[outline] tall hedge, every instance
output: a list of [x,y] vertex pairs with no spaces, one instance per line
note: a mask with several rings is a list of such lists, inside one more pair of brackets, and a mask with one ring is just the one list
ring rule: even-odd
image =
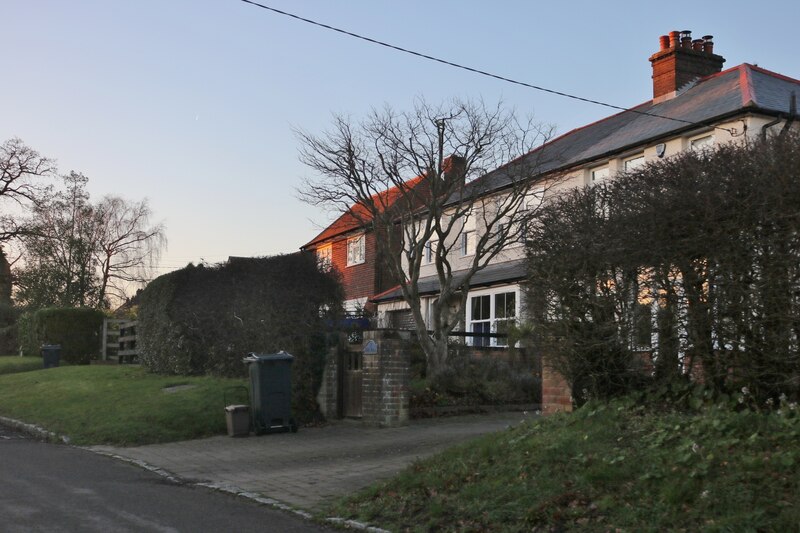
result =
[[239,258],[217,266],[191,266],[162,276],[152,281],[142,293],[139,307],[137,344],[141,362],[153,372],[175,374],[208,374],[222,376],[245,376],[247,370],[241,359],[249,352],[272,353],[284,350],[295,356],[293,371],[294,404],[300,418],[316,410],[315,397],[320,385],[325,353],[324,326],[325,318],[321,310],[337,310],[341,303],[341,287],[335,275],[319,271],[314,254],[298,253],[264,258]]
[[720,395],[748,391],[761,404],[777,404],[780,397],[800,401],[800,136],[789,134],[766,140],[722,144],[712,150],[689,151],[640,168],[593,187],[569,191],[544,209],[539,223],[531,229],[528,247],[528,312],[552,365],[569,380],[576,398],[614,396],[641,385],[641,362],[650,370],[647,376],[660,384],[700,374],[706,386]]
[[10,304],[0,301],[0,355],[5,355],[16,354],[19,350],[17,321],[19,316],[19,311]]
[[99,355],[101,344],[101,334],[104,316],[100,310],[88,308],[48,308],[23,314],[18,322],[21,347],[25,355],[40,355],[42,344],[61,344],[61,359],[70,364],[87,364]]

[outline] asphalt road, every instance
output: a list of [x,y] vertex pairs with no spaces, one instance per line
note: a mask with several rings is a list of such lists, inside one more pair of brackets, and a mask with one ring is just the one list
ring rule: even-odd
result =
[[255,532],[308,532],[331,531],[294,515],[236,497],[195,486],[180,485],[143,469],[83,450],[67,446],[43,443],[28,439],[0,426],[0,530],[7,533],[37,531],[70,532],[214,532],[218,531]]

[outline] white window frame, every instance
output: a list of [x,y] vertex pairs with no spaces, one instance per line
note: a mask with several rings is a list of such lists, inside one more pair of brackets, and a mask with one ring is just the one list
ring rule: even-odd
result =
[[316,256],[318,265],[321,271],[329,271],[332,267],[332,244],[329,243],[320,247],[316,249]]
[[438,244],[438,240],[428,240],[425,245],[423,252],[422,264],[428,265],[429,264],[433,264],[435,261],[437,250]]
[[589,173],[590,184],[593,185],[601,182],[610,178],[611,172],[610,168],[608,164],[592,168]]
[[361,233],[347,239],[347,266],[353,266],[365,263],[365,234]]
[[642,167],[645,163],[645,158],[644,154],[638,154],[638,155],[628,158],[624,161],[623,167],[625,171],[635,170]]
[[461,231],[459,235],[459,246],[460,256],[464,257],[472,255],[475,253],[476,239],[476,228],[475,217],[471,214],[465,216]]
[[691,149],[696,151],[700,150],[709,149],[713,147],[715,143],[715,139],[714,134],[708,134],[694,138],[689,141],[689,145]]
[[[505,286],[472,291],[468,294],[466,313],[466,328],[470,333],[475,331],[474,326],[478,323],[488,324],[490,332],[497,333],[497,329],[498,323],[512,320],[516,320],[520,317],[521,309],[521,297],[519,285],[509,285]],[[514,317],[497,318],[496,299],[496,295],[513,293],[515,298],[514,313]],[[489,302],[490,310],[488,319],[484,319],[474,320],[472,315],[473,305],[473,298],[484,297],[489,296]],[[508,347],[507,339],[502,339],[494,337],[489,339],[488,346],[495,347]],[[467,344],[473,346],[487,346],[487,344],[476,344],[477,339],[474,337],[467,337]]]

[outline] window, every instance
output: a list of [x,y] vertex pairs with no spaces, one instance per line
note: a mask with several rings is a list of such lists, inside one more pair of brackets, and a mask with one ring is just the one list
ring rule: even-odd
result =
[[437,248],[438,246],[438,240],[429,240],[425,245],[424,253],[423,258],[423,264],[430,264],[435,262]]
[[468,214],[465,218],[459,239],[460,256],[465,256],[474,254],[475,250],[476,237],[475,228],[475,218]]
[[[507,334],[509,325],[514,322],[518,314],[518,290],[483,291],[470,297],[469,302],[467,319],[469,326],[469,330],[473,333],[490,333]],[[470,344],[474,346],[508,346],[508,341],[506,337],[486,337],[476,336],[471,338]]]
[[714,135],[708,135],[691,140],[690,144],[691,150],[701,150],[713,147],[714,141]]
[[624,170],[629,171],[634,170],[643,166],[645,162],[644,155],[640,155],[635,157],[625,160],[624,165]]
[[610,174],[610,169],[606,166],[591,170],[591,184],[595,184],[600,182],[608,178]]
[[332,266],[332,245],[329,244],[317,249],[316,251],[317,263],[320,270],[325,271],[329,271]]
[[347,241],[347,266],[361,264],[365,262],[365,242],[364,233],[355,237],[349,238]]

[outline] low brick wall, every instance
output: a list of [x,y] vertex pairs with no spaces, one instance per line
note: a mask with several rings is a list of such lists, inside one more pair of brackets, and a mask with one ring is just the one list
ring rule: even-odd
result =
[[367,425],[379,427],[394,427],[408,424],[410,415],[409,404],[410,359],[407,351],[403,350],[401,341],[396,338],[389,338],[381,329],[364,333],[363,374],[363,422]]
[[558,373],[545,364],[542,369],[542,414],[547,415],[559,412],[572,412],[572,392],[570,387],[564,378]]

